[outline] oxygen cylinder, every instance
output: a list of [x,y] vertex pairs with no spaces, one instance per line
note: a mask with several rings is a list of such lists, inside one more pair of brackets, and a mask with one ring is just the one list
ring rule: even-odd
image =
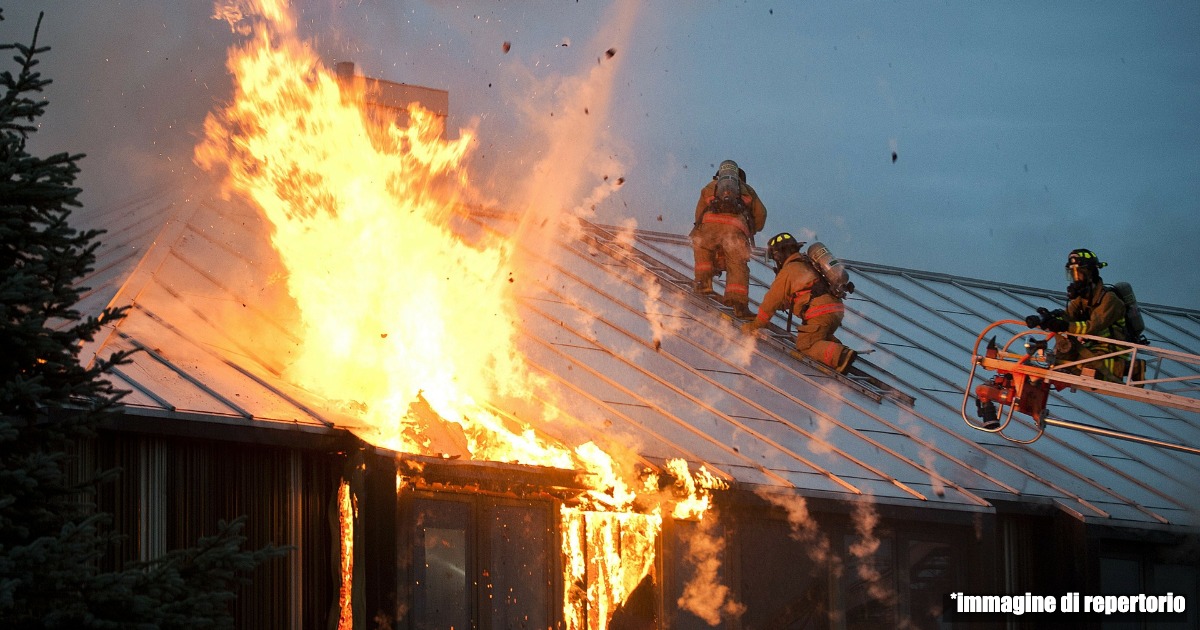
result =
[[736,212],[740,207],[741,190],[738,164],[730,160],[725,160],[720,165],[717,172],[715,196],[721,212]]
[[853,286],[845,269],[840,262],[822,242],[812,242],[807,249],[807,256],[817,271],[825,278],[834,294],[840,296],[853,291]]
[[1127,330],[1131,337],[1131,341],[1139,344],[1145,329],[1144,322],[1137,300],[1131,285],[1126,282],[1117,282],[1112,285],[1112,291],[1126,304],[1126,312],[1125,317]]

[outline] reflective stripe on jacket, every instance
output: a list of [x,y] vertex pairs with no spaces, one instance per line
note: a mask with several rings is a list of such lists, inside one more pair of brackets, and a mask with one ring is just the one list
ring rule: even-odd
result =
[[1113,292],[1106,289],[1103,285],[1098,283],[1090,295],[1072,298],[1065,309],[1065,318],[1068,322],[1067,333],[1082,334],[1125,340],[1125,330],[1124,321],[1126,308],[1124,302]]
[[832,302],[832,303],[810,306],[803,313],[803,318],[807,320],[823,315],[834,313],[844,313],[845,308],[843,303],[837,302]]
[[747,237],[751,236],[751,232],[745,221],[740,214],[726,214],[706,212],[701,220],[702,223],[716,223],[734,226],[741,230]]

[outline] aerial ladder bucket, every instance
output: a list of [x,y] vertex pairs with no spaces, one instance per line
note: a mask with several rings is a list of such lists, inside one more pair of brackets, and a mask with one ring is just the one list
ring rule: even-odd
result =
[[[1097,341],[1114,348],[1113,352],[1077,361],[1055,363],[1053,355],[1053,333],[1029,328],[1024,321],[1000,320],[986,327],[977,338],[973,347],[971,367],[961,409],[962,418],[971,428],[997,434],[1011,442],[1029,445],[1042,437],[1049,425],[1200,455],[1200,447],[1174,443],[1147,436],[1050,417],[1047,407],[1050,392],[1064,389],[1079,390],[1183,410],[1200,414],[1200,356],[1123,341],[1086,335],[1059,333],[1079,341]],[[1128,367],[1118,383],[1097,378],[1095,370],[1087,367],[1108,358],[1123,358]],[[974,417],[967,412],[973,396],[976,400]],[[1028,418],[1014,424],[1015,412]],[[980,372],[993,372],[990,378]]]

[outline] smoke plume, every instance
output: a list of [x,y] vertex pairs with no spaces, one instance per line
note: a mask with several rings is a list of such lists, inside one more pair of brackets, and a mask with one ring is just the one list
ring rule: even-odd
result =
[[693,534],[682,541],[686,547],[685,559],[695,567],[694,577],[686,584],[682,596],[676,601],[679,607],[692,613],[712,626],[718,625],[723,619],[740,616],[745,610],[745,606],[733,599],[729,587],[720,582],[721,555],[725,546],[725,541],[713,531],[715,518],[701,519]]

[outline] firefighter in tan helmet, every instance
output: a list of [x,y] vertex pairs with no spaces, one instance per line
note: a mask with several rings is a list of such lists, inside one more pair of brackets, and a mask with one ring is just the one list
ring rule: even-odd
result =
[[701,294],[713,294],[713,277],[720,272],[719,259],[723,259],[727,274],[723,302],[733,308],[735,317],[748,320],[755,316],[749,309],[749,263],[754,235],[763,229],[767,214],[765,207],[754,189],[746,183],[744,171],[732,160],[724,160],[712,180],[702,190],[696,206],[694,227],[691,233],[694,257],[695,291]]
[[[835,287],[815,268],[813,259],[801,252],[802,243],[785,231],[768,240],[767,255],[775,264],[776,276],[760,304],[757,318],[742,325],[743,332],[753,333],[768,324],[775,311],[789,308],[803,321],[797,331],[795,343],[797,351],[842,373],[847,372],[857,357],[857,352],[844,346],[834,335],[842,323],[845,309],[842,300],[843,293],[853,291],[853,284],[845,280]],[[821,244],[820,251],[827,254],[827,250]],[[810,248],[810,255],[816,256]]]

